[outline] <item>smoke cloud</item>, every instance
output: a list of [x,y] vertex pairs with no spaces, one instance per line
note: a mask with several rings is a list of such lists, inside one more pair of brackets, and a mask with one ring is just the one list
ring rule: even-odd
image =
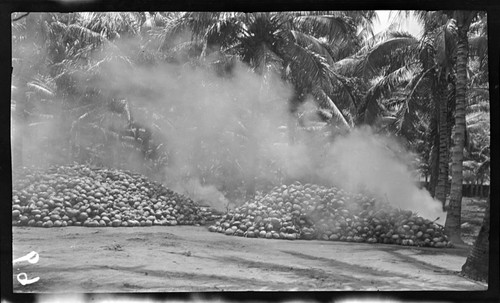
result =
[[[199,65],[162,63],[153,65],[133,66],[123,59],[124,52],[137,56],[141,51],[136,40],[120,41],[119,46],[101,53],[98,61],[101,75],[99,81],[89,82],[84,74],[78,80],[82,87],[90,85],[103,94],[128,101],[135,121],[152,129],[152,139],[162,143],[161,149],[167,156],[165,169],[161,172],[163,183],[173,189],[187,194],[196,200],[201,200],[220,210],[224,210],[232,199],[226,195],[230,189],[246,185],[256,179],[260,182],[274,184],[295,180],[313,181],[341,187],[351,191],[368,191],[382,201],[387,199],[393,206],[415,211],[423,217],[434,219],[439,216],[444,219],[440,203],[432,199],[427,191],[418,188],[408,164],[409,154],[395,140],[375,133],[368,128],[356,129],[333,140],[322,132],[312,132],[298,128],[296,135],[296,143],[290,145],[286,126],[289,120],[288,101],[292,93],[292,87],[271,71],[259,75],[242,63],[238,63],[230,70],[230,76],[220,76],[209,67],[211,58]],[[139,154],[131,152],[123,166],[138,171],[143,163]],[[45,149],[36,142],[28,143],[24,142],[26,150],[39,151]],[[110,112],[107,127],[113,124],[124,125],[126,121],[118,119]],[[298,111],[311,111],[316,107],[312,102],[308,102]],[[114,153],[124,153],[121,144],[116,144]],[[48,129],[44,135],[52,136]]]
[[367,128],[353,130],[348,136],[338,138],[332,145],[327,157],[332,162],[331,166],[325,166],[321,173],[330,178],[337,184],[350,191],[356,192],[363,189],[369,192],[381,201],[387,200],[393,206],[414,211],[426,218],[433,220],[440,216],[439,222],[444,222],[445,217],[440,202],[433,199],[427,190],[419,188],[416,183],[414,174],[409,163],[410,153],[402,148],[398,142],[391,138],[376,134]]

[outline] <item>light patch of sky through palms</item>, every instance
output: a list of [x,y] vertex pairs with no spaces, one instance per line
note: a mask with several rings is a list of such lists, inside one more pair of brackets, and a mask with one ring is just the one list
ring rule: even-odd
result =
[[423,27],[418,22],[415,17],[411,15],[407,18],[397,16],[398,11],[384,10],[377,10],[378,19],[374,23],[374,34],[387,30],[393,23],[399,24],[399,27],[395,30],[407,32],[420,39],[422,33]]

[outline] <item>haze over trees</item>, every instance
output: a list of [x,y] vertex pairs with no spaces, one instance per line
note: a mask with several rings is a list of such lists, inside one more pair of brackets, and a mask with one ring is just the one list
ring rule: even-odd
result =
[[[460,243],[460,209],[463,183],[482,185],[489,182],[489,89],[488,82],[487,17],[484,12],[466,11],[402,12],[389,31],[373,33],[376,11],[327,11],[321,12],[244,13],[234,12],[132,12],[18,13],[12,15],[12,142],[14,171],[26,166],[77,162],[136,170],[166,183],[235,199],[292,179],[328,183],[319,171],[330,164],[322,155],[336,139],[358,128],[369,127],[374,134],[396,137],[400,144],[387,147],[389,154],[414,168],[427,182],[429,193],[447,209],[446,228],[453,242]],[[416,38],[397,25],[410,13],[423,25],[423,35]]]

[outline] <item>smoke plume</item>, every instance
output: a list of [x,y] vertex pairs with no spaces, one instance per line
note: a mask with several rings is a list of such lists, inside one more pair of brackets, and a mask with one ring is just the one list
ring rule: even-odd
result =
[[[265,183],[278,184],[287,180],[312,180],[337,186],[356,192],[361,190],[370,192],[380,200],[388,200],[393,206],[412,210],[429,219],[444,218],[440,208],[440,203],[433,200],[427,191],[418,188],[407,162],[409,158],[399,156],[410,153],[403,151],[397,157],[394,151],[403,150],[395,140],[379,135],[368,129],[355,129],[333,140],[321,133],[297,129],[295,144],[290,144],[286,125],[290,118],[288,103],[293,91],[290,85],[272,72],[256,73],[243,63],[238,63],[233,66],[228,75],[222,76],[213,71],[210,57],[200,65],[161,63],[150,65],[133,65],[122,59],[124,52],[136,56],[141,52],[137,40],[123,40],[116,47],[100,53],[98,58],[100,74],[99,81],[89,82],[86,73],[77,79],[82,88],[91,85],[102,94],[117,99],[124,99],[130,104],[133,120],[152,129],[152,139],[162,143],[160,151],[165,152],[167,164],[161,173],[163,182],[174,189],[188,194],[196,200],[202,200],[223,211],[229,202],[225,194],[229,189],[250,184],[255,180]],[[137,153],[132,152],[123,165],[134,170],[139,170],[143,160]],[[37,141],[25,142],[25,151],[39,151],[49,148]],[[123,118],[116,120],[110,111],[108,124],[127,124]],[[116,145],[112,152],[117,154],[124,153],[121,143]],[[310,111],[316,106],[310,101],[300,111]],[[42,135],[53,136],[51,126]]]

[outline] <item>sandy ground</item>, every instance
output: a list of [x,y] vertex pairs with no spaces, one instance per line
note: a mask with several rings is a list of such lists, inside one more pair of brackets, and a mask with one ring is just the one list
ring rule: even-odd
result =
[[[25,262],[15,264],[13,280],[14,292],[62,292],[66,293],[99,292],[239,291],[344,290],[486,290],[488,285],[463,278],[458,274],[468,255],[468,247],[445,249],[419,248],[390,245],[298,240],[294,241],[232,237],[208,232],[206,227],[182,226],[167,227],[156,226],[152,227],[91,228],[75,227],[45,229],[41,228],[13,227],[13,257],[18,258],[36,250],[40,257],[36,265]],[[29,278],[40,277],[38,282],[24,286],[17,281],[16,275],[25,272]]]

